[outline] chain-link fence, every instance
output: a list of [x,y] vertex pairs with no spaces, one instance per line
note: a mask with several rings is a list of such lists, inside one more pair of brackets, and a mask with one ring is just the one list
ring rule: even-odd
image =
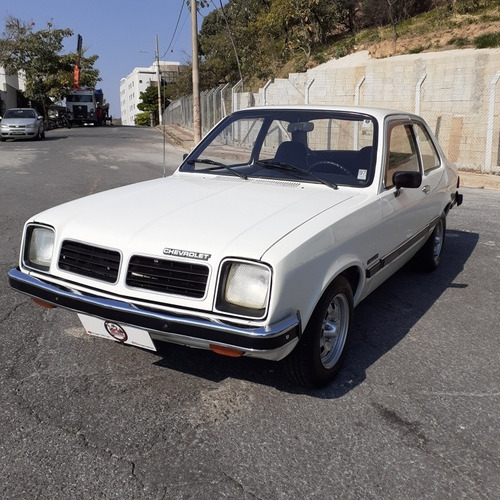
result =
[[[288,79],[278,79],[267,84],[256,93],[243,93],[240,85],[219,87],[201,94],[200,107],[202,115],[202,135],[206,134],[217,122],[231,111],[257,105],[299,104],[376,106],[397,109],[422,115],[434,131],[445,153],[460,169],[488,173],[500,173],[500,50],[495,49],[469,50],[401,56],[379,60],[371,60],[367,53],[332,61],[302,74],[291,74]],[[188,129],[193,129],[192,95],[172,103],[165,112],[164,123],[179,125]]]

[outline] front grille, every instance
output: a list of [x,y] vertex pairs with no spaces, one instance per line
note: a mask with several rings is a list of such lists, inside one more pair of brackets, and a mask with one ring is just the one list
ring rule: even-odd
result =
[[204,296],[208,279],[209,268],[204,265],[139,256],[133,256],[130,261],[127,274],[126,281],[127,285],[131,287],[195,298],[201,298]]
[[73,109],[74,117],[77,118],[87,118],[88,114],[88,110],[87,106],[79,106]]
[[98,280],[110,283],[114,283],[117,281],[120,263],[120,253],[117,251],[88,245],[69,240],[65,240],[62,245],[58,265],[60,269],[66,271]]

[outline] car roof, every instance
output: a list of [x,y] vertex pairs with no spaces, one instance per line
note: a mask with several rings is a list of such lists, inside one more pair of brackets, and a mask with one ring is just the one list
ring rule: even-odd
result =
[[406,116],[410,118],[422,118],[407,111],[380,107],[358,106],[354,105],[350,106],[320,105],[284,105],[262,106],[247,108],[243,110],[236,111],[235,113],[240,113],[264,110],[287,110],[292,111],[296,110],[319,111],[325,111],[351,113],[358,113],[371,116],[381,121],[390,116]]

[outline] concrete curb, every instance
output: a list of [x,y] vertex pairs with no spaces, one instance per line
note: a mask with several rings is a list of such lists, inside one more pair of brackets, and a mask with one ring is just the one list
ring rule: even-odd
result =
[[495,174],[483,174],[471,172],[463,171],[459,171],[460,179],[460,183],[461,187],[476,188],[485,189],[500,190],[500,176]]

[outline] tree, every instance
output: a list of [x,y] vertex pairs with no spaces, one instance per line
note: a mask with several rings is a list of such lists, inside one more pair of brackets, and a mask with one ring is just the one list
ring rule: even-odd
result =
[[341,29],[347,29],[354,34],[361,2],[357,0],[229,0],[224,6],[214,10],[205,16],[200,32],[200,41],[202,60],[200,67],[200,78],[203,89],[217,86],[221,81],[232,82],[242,79],[247,82],[253,79],[263,79],[272,78],[283,66],[292,57],[305,68],[310,61],[314,50],[319,46],[327,43],[331,37]]
[[151,114],[149,113],[144,112],[136,115],[135,114],[134,123],[137,126],[150,126],[151,124]]
[[[139,110],[149,115],[153,115],[154,124],[158,126],[158,91],[157,86],[150,85],[144,92],[141,92],[140,96],[141,102],[137,106]],[[161,86],[162,112],[168,105],[170,97],[170,90],[169,86]],[[141,125],[142,123],[143,118],[141,118]]]
[[[44,114],[52,99],[61,99],[72,88],[73,78],[73,66],[76,59],[76,54],[61,54],[64,38],[74,35],[71,29],[55,29],[52,22],[48,22],[46,27],[38,31],[34,31],[34,23],[24,22],[11,16],[6,21],[5,31],[0,39],[0,65],[4,67],[9,74],[23,73],[26,81],[25,97],[41,104]],[[99,71],[93,67],[98,57],[95,55],[88,58],[82,57],[81,66],[82,83],[93,87],[99,79]]]

